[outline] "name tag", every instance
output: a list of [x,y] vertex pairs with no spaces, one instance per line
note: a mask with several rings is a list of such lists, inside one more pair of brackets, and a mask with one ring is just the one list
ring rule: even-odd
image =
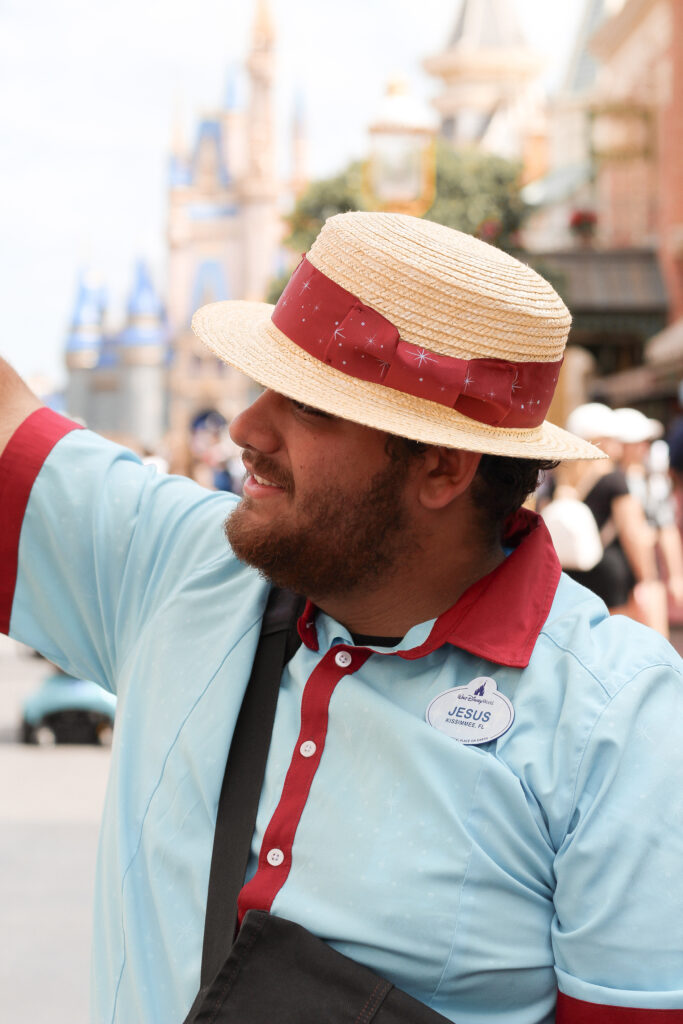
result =
[[514,719],[514,709],[509,699],[498,691],[496,681],[490,677],[477,677],[466,685],[444,691],[431,701],[426,712],[426,720],[431,726],[465,744],[474,745],[490,742],[504,734],[510,727]]

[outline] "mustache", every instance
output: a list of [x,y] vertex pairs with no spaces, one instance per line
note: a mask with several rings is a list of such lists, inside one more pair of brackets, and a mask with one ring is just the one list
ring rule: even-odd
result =
[[247,473],[255,474],[268,480],[282,488],[288,493],[293,493],[293,480],[290,474],[285,471],[267,456],[257,452],[245,450],[242,454],[242,460]]

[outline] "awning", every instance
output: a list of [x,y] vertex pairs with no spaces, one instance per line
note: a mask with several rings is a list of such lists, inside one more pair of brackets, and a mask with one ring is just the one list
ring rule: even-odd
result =
[[532,253],[525,258],[540,273],[550,277],[552,283],[560,293],[573,315],[575,328],[585,330],[615,329],[624,330],[628,324],[634,333],[651,333],[661,328],[666,321],[668,306],[667,295],[656,252],[648,249],[604,250],[587,248]]

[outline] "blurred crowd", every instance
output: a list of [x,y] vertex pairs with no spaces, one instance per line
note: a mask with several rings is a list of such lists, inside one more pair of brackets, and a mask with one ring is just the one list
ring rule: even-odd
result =
[[611,613],[627,615],[669,636],[671,623],[683,624],[683,420],[677,421],[665,439],[663,425],[633,408],[612,409],[597,402],[577,407],[568,418],[566,428],[603,449],[607,459],[560,464],[543,482],[536,496],[536,505],[548,525],[564,570],[603,599]]

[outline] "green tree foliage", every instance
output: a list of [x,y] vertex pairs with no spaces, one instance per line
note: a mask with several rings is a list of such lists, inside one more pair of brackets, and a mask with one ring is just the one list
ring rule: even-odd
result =
[[[436,199],[424,217],[474,235],[507,250],[518,248],[517,234],[523,222],[526,209],[520,194],[519,176],[520,165],[501,158],[473,150],[457,151],[440,141],[436,150]],[[337,213],[368,209],[367,200],[362,188],[363,170],[361,162],[354,162],[336,176],[312,182],[299,198],[287,220],[290,231],[284,243],[298,255],[307,252],[326,219]],[[286,275],[271,281],[267,300],[276,303],[287,281]]]
[[276,304],[280,297],[291,275],[290,271],[285,271],[270,280],[265,298],[266,303]]
[[367,210],[362,192],[362,163],[354,162],[339,174],[333,177],[312,182],[306,190],[298,199],[292,212],[287,219],[290,231],[285,241],[288,247],[298,253],[304,254],[309,249],[324,223],[330,216],[352,210]]
[[526,208],[520,194],[520,164],[472,149],[456,151],[441,141],[437,147],[436,184],[436,199],[425,215],[426,218],[473,235],[507,250],[519,247],[518,234],[526,214]]

